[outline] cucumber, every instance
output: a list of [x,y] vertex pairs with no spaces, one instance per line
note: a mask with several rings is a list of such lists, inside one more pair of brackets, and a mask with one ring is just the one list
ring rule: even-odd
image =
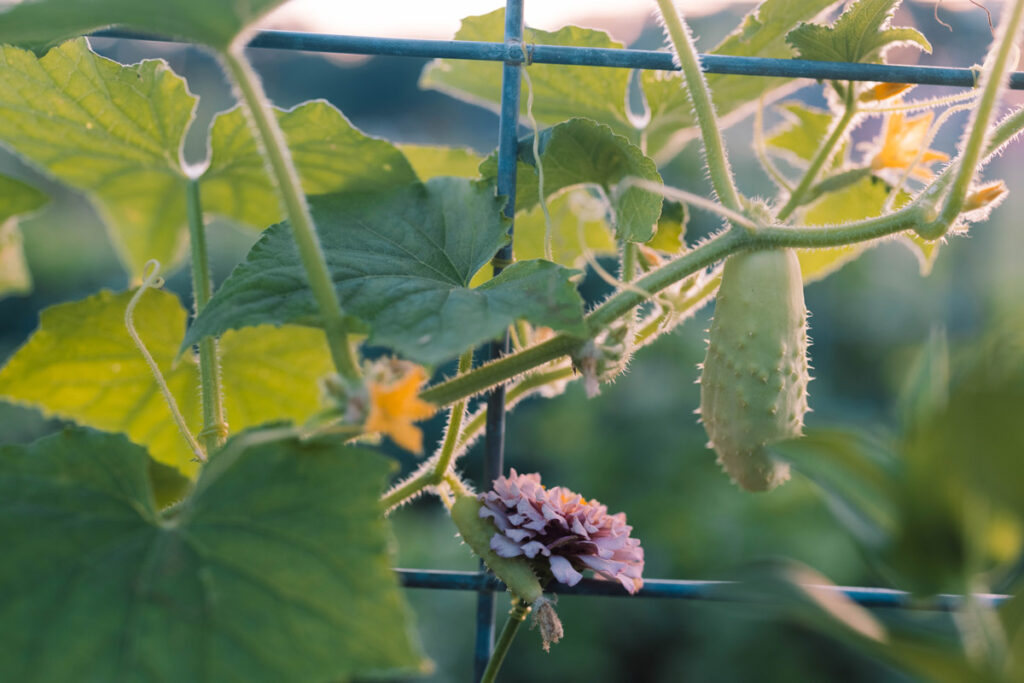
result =
[[717,299],[701,380],[701,418],[722,469],[742,488],[751,491],[768,491],[789,479],[789,465],[774,458],[767,449],[771,444],[801,435],[807,403],[808,366],[806,312],[799,261],[792,248],[742,252],[727,258]]
[[508,588],[514,595],[532,605],[540,599],[543,593],[541,585],[525,557],[504,558],[497,555],[490,547],[491,538],[499,531],[490,519],[480,518],[479,513],[482,506],[477,497],[470,495],[458,496],[450,511],[453,521],[463,539],[488,567]]

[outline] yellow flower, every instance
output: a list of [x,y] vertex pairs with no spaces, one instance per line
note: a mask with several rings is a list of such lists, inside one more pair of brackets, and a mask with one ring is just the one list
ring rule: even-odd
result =
[[891,98],[904,92],[914,87],[914,84],[896,83],[879,83],[860,94],[859,100],[863,102],[871,102],[880,101]]
[[423,433],[413,423],[433,416],[436,410],[434,405],[418,398],[420,388],[428,379],[426,372],[422,367],[411,364],[402,364],[404,372],[391,381],[368,381],[370,401],[369,413],[365,422],[365,429],[369,432],[379,432],[390,437],[397,445],[411,452],[421,453],[423,449]]
[[1002,199],[1008,190],[1002,181],[997,181],[988,185],[984,186],[969,194],[966,198],[963,211],[967,212],[986,207]]
[[[886,168],[897,169],[906,169],[913,164],[919,152],[926,143],[926,139],[934,116],[934,112],[928,112],[916,117],[906,117],[902,112],[896,112],[887,117],[882,133],[882,145],[871,164],[873,171]],[[927,166],[938,161],[949,161],[949,156],[936,150],[926,149],[917,164],[911,172],[912,176],[924,181],[929,181],[935,176]]]

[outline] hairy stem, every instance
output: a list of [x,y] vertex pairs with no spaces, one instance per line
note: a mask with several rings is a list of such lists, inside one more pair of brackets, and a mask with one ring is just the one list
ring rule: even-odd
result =
[[[451,464],[456,447],[460,440],[462,423],[466,410],[467,399],[462,399],[454,404],[452,408],[445,434],[439,458],[434,469],[434,475],[440,477],[446,474]],[[469,371],[472,367],[473,355],[473,350],[471,349],[460,357],[458,371],[460,375]]]
[[[199,358],[200,386],[203,426],[200,434],[206,453],[212,453],[223,445],[228,435],[228,425],[225,418],[221,385],[220,369],[216,337],[206,336],[198,342]],[[197,317],[212,297],[212,287],[205,227],[203,220],[199,181],[191,178],[186,185],[187,210],[190,234],[190,245],[194,306],[194,313]]]
[[[597,332],[649,299],[642,292],[654,294],[700,270],[743,249],[834,247],[877,239],[919,226],[923,221],[926,212],[919,204],[911,204],[889,215],[835,226],[795,227],[765,227],[752,234],[741,228],[735,228],[722,232],[674,260],[638,279],[634,288],[620,290],[588,314],[585,319],[590,329]],[[542,343],[481,366],[475,370],[425,389],[420,397],[438,405],[444,405],[485,391],[492,386],[505,382],[540,365],[575,351],[584,342],[580,339],[561,334]]]
[[923,234],[930,238],[940,238],[959,216],[971,184],[977,172],[978,165],[988,146],[987,141],[990,137],[989,124],[1006,82],[1010,56],[1024,20],[1024,0],[1018,0],[1004,8],[1004,18],[1000,23],[991,67],[982,74],[982,92],[968,125],[969,134],[957,160],[956,175],[939,217],[932,225],[923,229]]
[[479,683],[493,683],[507,654],[509,649],[517,634],[519,628],[529,613],[531,608],[528,603],[515,597],[507,621],[500,634],[486,668]]
[[243,105],[255,127],[277,186],[311,289],[317,302],[333,360],[338,373],[349,382],[356,382],[361,376],[348,337],[342,310],[304,194],[288,148],[274,112],[267,99],[258,76],[251,67],[239,46],[221,55],[231,77],[238,89]]
[[709,173],[713,187],[723,205],[727,208],[742,213],[743,205],[730,168],[709,88],[702,72],[697,52],[682,18],[671,0],[656,0],[675,54],[681,68],[690,98],[693,104],[704,147]]
[[836,123],[831,133],[825,142],[819,149],[797,186],[791,193],[788,200],[777,215],[778,221],[784,221],[800,206],[808,191],[813,185],[823,166],[831,157],[836,146],[848,128],[856,113],[856,105],[853,95],[853,87],[846,88],[846,97],[844,113]]

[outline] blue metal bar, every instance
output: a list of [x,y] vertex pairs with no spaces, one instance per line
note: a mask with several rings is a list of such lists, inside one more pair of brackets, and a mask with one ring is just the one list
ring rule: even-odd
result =
[[[925,599],[916,598],[910,593],[890,589],[825,585],[816,587],[836,592],[865,607],[910,609],[938,611],[952,611],[962,604],[964,596],[944,594]],[[452,590],[480,590],[503,591],[506,586],[490,573],[429,570],[395,569],[404,587]],[[737,582],[652,579],[645,579],[643,588],[633,597],[728,601],[739,600],[727,588],[738,586]],[[622,597],[630,596],[618,583],[596,579],[584,579],[572,587],[557,583],[550,583],[546,590],[555,594]],[[998,605],[1010,599],[1009,595],[982,594],[976,597],[987,603]]]
[[[428,58],[443,58],[505,62],[509,64],[538,63],[666,70],[675,70],[670,53],[661,51],[509,44],[484,42],[383,38],[280,31],[263,31],[256,34],[249,47],[349,54],[382,55]],[[706,73],[795,78],[911,83],[960,87],[974,87],[976,72],[965,68],[870,64],[763,58],[705,54],[699,57]],[[115,30],[96,31],[95,36],[144,40],[164,40],[158,36]],[[1010,89],[1024,89],[1024,71],[1010,74]]]
[[[518,150],[521,79],[521,60],[505,60],[502,73],[502,88],[498,136],[498,164],[496,184],[496,193],[507,198],[504,214],[509,221],[510,237],[514,229]],[[506,418],[505,403],[505,385],[498,385],[487,395],[483,481],[487,485],[503,473]],[[478,594],[474,664],[474,680],[479,681],[483,675],[494,648],[495,594],[493,590],[485,587]],[[524,29],[523,0],[507,0],[503,47],[505,55],[520,52]],[[497,252],[493,261],[494,275],[498,275],[507,263],[513,260],[512,239]],[[490,345],[490,359],[497,359],[510,351],[510,340],[507,331],[502,339]]]

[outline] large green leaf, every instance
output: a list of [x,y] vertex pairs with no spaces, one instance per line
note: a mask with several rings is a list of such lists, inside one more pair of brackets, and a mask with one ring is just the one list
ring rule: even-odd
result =
[[786,40],[795,48],[802,59],[839,62],[882,62],[887,49],[897,45],[913,45],[926,52],[931,52],[931,45],[923,35],[915,29],[907,27],[890,28],[891,18],[903,0],[857,0],[830,26],[803,22],[786,36]]
[[[585,116],[610,126],[618,133],[635,136],[636,132],[626,114],[626,95],[629,78],[629,69],[603,67],[532,64],[527,71],[534,94],[532,114],[540,125],[549,126],[575,116]],[[496,62],[439,59],[427,64],[420,81],[421,87],[435,89],[457,98],[497,111],[500,103],[502,65]],[[622,44],[612,40],[605,32],[567,25],[555,33],[527,28],[524,33],[524,45],[561,45],[598,48],[623,48]],[[455,36],[455,40],[497,42],[504,42],[504,9],[499,9],[484,15],[466,17]],[[525,84],[521,99],[523,115],[528,115]]]
[[[748,14],[737,28],[713,50],[712,54],[776,58],[789,58],[794,54],[785,41],[786,34],[800,22],[812,19],[830,6],[836,4],[836,0],[766,0]],[[641,79],[652,117],[647,130],[647,152],[661,163],[675,155],[689,139],[694,137],[692,127],[697,123],[680,73],[653,71],[645,71]],[[708,74],[707,78],[718,114],[724,116],[739,111],[743,105],[754,102],[760,97],[790,84],[792,79],[770,78],[753,78],[743,75]]]
[[47,201],[47,196],[39,190],[16,179],[0,175],[0,298],[13,293],[26,293],[32,290],[32,281],[22,247],[22,237],[15,216],[35,211]]
[[[828,111],[808,106],[798,101],[782,102],[778,108],[785,120],[769,134],[765,142],[768,147],[784,152],[791,161],[804,166],[813,159],[830,131],[830,127],[835,117]],[[845,157],[845,142],[835,152],[829,169],[835,168],[841,165]]]
[[[168,407],[144,361],[125,330],[123,317],[131,292],[116,294],[104,291],[80,301],[54,306],[41,312],[40,327],[0,371],[0,399],[39,408],[43,413],[108,431],[124,433],[134,442],[146,447],[155,459],[189,473],[196,469],[192,452],[172,421]],[[245,329],[224,335],[220,345],[225,412],[233,431],[277,420],[304,421],[320,408],[317,380],[330,372],[332,366],[321,331],[298,327]],[[198,366],[191,351],[178,358],[187,315],[176,296],[159,290],[145,293],[134,314],[137,329],[158,364],[193,434],[201,428]]]
[[[552,261],[570,267],[582,267],[584,263],[584,253],[587,249],[595,256],[614,254],[617,249],[613,235],[604,221],[583,217],[582,236],[579,225],[581,218],[573,207],[574,193],[570,192],[553,197],[549,202],[548,208],[551,219],[551,233]],[[514,236],[514,250],[517,259],[523,260],[543,258],[545,253],[546,220],[540,207],[536,206],[517,215]]]
[[201,476],[194,492],[166,518],[158,512],[148,475],[146,451],[117,436],[75,428],[28,445],[0,448],[0,538],[4,539],[4,562],[0,564],[0,679],[25,683],[59,681],[339,681],[355,675],[418,670],[423,664],[409,626],[409,613],[389,565],[389,533],[377,500],[391,465],[376,453],[319,442],[279,441],[244,447],[244,435],[215,458]]
[[[537,261],[515,263],[496,278],[473,290],[468,286],[471,278],[508,239],[506,220],[500,215],[504,199],[495,198],[491,186],[456,178],[436,178],[425,183],[374,195],[348,193],[315,197],[310,201],[328,263],[344,310],[370,324],[369,343],[388,346],[418,362],[432,364],[451,358],[473,345],[493,337],[518,318],[577,334],[583,334],[582,302],[569,278],[574,272],[552,263]],[[320,316],[286,223],[270,227],[245,260],[229,277],[187,333],[186,345],[206,335],[251,325],[295,323],[316,325]]]
[[28,47],[41,48],[71,37],[83,35],[108,26],[119,26],[147,33],[184,39],[205,44],[222,51],[227,49],[234,39],[243,29],[280,4],[285,0],[186,0],[147,2],[131,0],[23,0],[0,15],[0,43],[16,44]]
[[[324,101],[311,101],[288,111],[277,110],[277,115],[306,194],[313,195],[344,191],[360,192],[373,191],[415,182],[418,177],[401,151],[387,141],[365,135],[353,126],[338,109]],[[241,108],[236,108],[218,116],[212,125],[210,144],[211,154],[210,165],[201,179],[204,209],[261,229],[283,219],[275,186],[266,172],[266,164]]]
[[404,155],[420,180],[425,181],[438,176],[453,176],[474,179],[480,177],[478,168],[483,159],[469,148],[457,148],[427,145],[399,144],[398,148]]
[[[662,197],[634,186],[616,196],[613,187],[624,178],[632,176],[660,184],[662,180],[654,162],[637,147],[607,126],[585,118],[575,118],[542,131],[538,139],[539,164],[534,155],[532,135],[520,141],[518,151],[516,206],[518,212],[538,205],[540,192],[538,166],[544,170],[544,196],[551,197],[569,188],[583,184],[598,184],[611,199],[616,233],[621,240],[645,242],[651,238],[662,207]],[[480,167],[484,179],[493,180],[497,177],[497,156],[493,153]]]
[[180,255],[186,239],[185,224],[184,177],[179,156],[184,133],[192,118],[196,100],[163,61],[150,60],[126,67],[92,53],[84,39],[67,42],[37,59],[31,52],[8,46],[0,47],[0,141],[13,151],[61,181],[87,194],[105,221],[119,255],[134,276],[140,274],[148,258],[172,263]]

